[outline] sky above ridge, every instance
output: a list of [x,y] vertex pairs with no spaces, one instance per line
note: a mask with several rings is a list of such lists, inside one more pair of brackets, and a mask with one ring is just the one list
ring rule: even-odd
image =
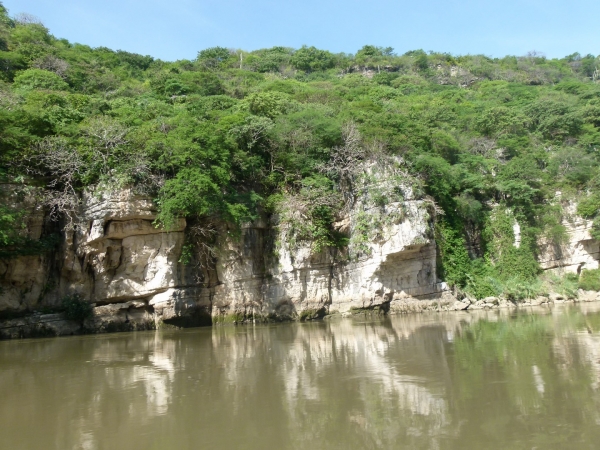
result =
[[491,56],[522,55],[534,49],[550,57],[562,57],[574,52],[600,54],[600,0],[422,0],[418,1],[394,0],[278,0],[101,0],[0,0],[13,16],[24,11],[37,16],[55,36],[95,47],[101,46],[149,55],[166,60],[194,59],[199,50],[215,46],[248,50],[277,46],[300,47],[307,44],[335,52],[354,53],[365,44],[394,48],[397,54],[419,48],[455,54],[483,54]]

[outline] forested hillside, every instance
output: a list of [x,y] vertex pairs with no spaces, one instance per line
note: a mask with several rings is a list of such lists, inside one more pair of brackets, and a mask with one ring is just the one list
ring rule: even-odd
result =
[[[276,214],[291,226],[293,239],[314,241],[315,251],[349,245],[348,237],[335,226],[348,202],[346,185],[354,182],[351,166],[368,158],[389,159],[418,192],[435,202],[441,275],[445,281],[475,295],[527,295],[536,285],[540,270],[536,258],[540,238],[559,244],[566,236],[561,220],[565,203],[577,201],[579,215],[596,220],[595,232],[600,239],[600,57],[575,53],[560,59],[549,59],[538,53],[493,59],[482,55],[460,56],[417,50],[398,55],[391,49],[366,45],[355,54],[335,54],[309,46],[296,49],[277,47],[249,52],[216,47],[200,51],[195,59],[167,62],[141,55],[72,43],[55,37],[34,16],[11,17],[0,2],[0,177],[26,194],[36,187],[44,189],[39,201],[68,227],[82,192],[108,190],[128,186],[156,198],[160,224],[168,227],[180,216],[193,225],[187,252],[195,251],[194,240],[210,241],[215,230],[235,232],[241,224],[264,214]],[[5,202],[0,205],[0,258],[47,250],[57,241],[51,234],[34,243],[22,234],[22,212]],[[400,190],[379,196],[381,206],[402,196]],[[520,225],[521,246],[514,246],[514,221]]]

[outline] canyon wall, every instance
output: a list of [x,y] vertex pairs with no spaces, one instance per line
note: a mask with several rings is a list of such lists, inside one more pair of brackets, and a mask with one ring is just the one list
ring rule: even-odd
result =
[[585,219],[576,214],[577,204],[571,201],[563,206],[562,224],[566,234],[558,242],[542,238],[538,244],[541,252],[538,258],[542,269],[549,270],[559,273],[579,273],[585,269],[598,269],[600,256],[600,242],[592,237],[590,233],[594,221]]
[[[409,200],[401,204],[386,205],[386,215],[403,208],[403,220],[385,226],[380,237],[368,243],[367,253],[353,259],[346,250],[332,249],[314,253],[308,241],[294,248],[277,236],[277,229],[266,224],[249,226],[243,229],[241,244],[230,240],[222,245],[217,267],[220,284],[212,289],[213,316],[217,318],[233,313],[241,316],[270,315],[281,317],[292,317],[300,315],[322,315],[334,312],[346,312],[352,309],[388,308],[394,301],[440,297],[446,286],[438,281],[436,273],[436,249],[427,201]],[[355,219],[355,211],[351,211],[346,221],[351,230]],[[273,242],[283,242],[279,248],[273,248]]]
[[[0,335],[6,337],[125,330],[150,329],[163,325],[188,326],[248,320],[282,320],[319,317],[335,312],[347,312],[353,309],[389,309],[394,305],[442,296],[446,287],[436,276],[436,246],[432,237],[434,221],[432,203],[423,199],[413,199],[410,193],[403,202],[390,203],[382,209],[359,201],[337,225],[352,236],[359,213],[370,214],[370,209],[379,208],[378,214],[393,218],[365,243],[361,253],[351,255],[347,250],[331,249],[315,252],[311,242],[301,241],[292,247],[283,235],[276,216],[264,217],[243,226],[240,235],[221,234],[215,247],[215,254],[209,267],[192,260],[187,265],[180,262],[186,239],[186,222],[182,219],[168,230],[155,226],[156,211],[151,200],[125,189],[108,194],[84,195],[79,218],[73,227],[53,223],[33,199],[20,199],[20,206],[27,211],[27,234],[37,240],[47,228],[62,229],[62,239],[57,249],[48,254],[11,258],[0,263],[0,316],[4,319],[0,327]],[[80,324],[64,320],[64,315],[57,312],[64,297],[76,295],[93,305],[92,315]]]
[[[359,310],[378,310],[394,312],[429,309],[454,309],[456,300],[436,274],[436,245],[433,236],[435,210],[431,201],[414,197],[408,188],[402,201],[378,207],[360,198],[335,226],[352,238],[362,217],[374,214],[389,219],[379,223],[376,232],[369,235],[360,251],[330,248],[317,252],[309,240],[291,244],[277,216],[265,216],[244,225],[239,236],[225,232],[218,237],[210,264],[201,264],[193,259],[186,264],[180,262],[186,239],[186,222],[182,218],[168,230],[155,226],[156,211],[152,201],[129,190],[83,197],[79,218],[73,227],[53,223],[32,196],[19,199],[27,218],[26,232],[33,240],[53,230],[61,230],[62,241],[54,251],[40,255],[17,257],[0,261],[0,337],[60,335],[88,332],[151,329],[163,326],[195,326],[223,322],[306,319]],[[573,214],[565,216],[566,238],[561,246],[544,245],[540,261],[542,268],[575,272],[584,268],[598,268],[599,244],[589,236],[590,223]],[[75,294],[93,306],[91,315],[80,323],[68,320],[60,310],[62,299]],[[3,186],[5,198],[11,186]]]

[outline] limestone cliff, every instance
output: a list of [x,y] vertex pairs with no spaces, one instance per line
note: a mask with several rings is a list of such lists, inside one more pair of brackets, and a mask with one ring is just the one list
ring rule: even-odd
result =
[[[181,326],[206,324],[211,322],[315,317],[336,311],[344,312],[354,308],[389,308],[392,304],[412,299],[440,296],[445,287],[436,277],[436,247],[433,238],[433,210],[431,202],[414,198],[408,193],[404,201],[377,207],[359,199],[337,225],[352,237],[359,220],[375,212],[391,219],[380,225],[380,230],[364,242],[359,253],[332,249],[316,252],[309,241],[293,246],[287,242],[276,216],[264,217],[244,226],[240,236],[233,237],[225,232],[219,237],[211,267],[179,263],[185,239],[186,222],[182,219],[167,231],[155,226],[156,211],[151,200],[126,189],[110,194],[95,195],[87,194],[82,198],[79,219],[73,228],[62,231],[63,240],[55,252],[41,256],[18,257],[4,261],[0,267],[0,314],[11,319],[0,325],[0,333],[5,336],[65,334],[86,330],[90,332],[155,328],[163,323]],[[93,315],[82,324],[67,324],[60,314],[54,313],[64,295],[77,294],[94,305]],[[49,221],[42,209],[30,201],[21,203],[29,211],[28,234],[38,238]]]
[[[180,261],[186,238],[186,222],[182,219],[168,230],[155,227],[156,211],[152,201],[129,190],[100,195],[87,194],[82,199],[79,220],[72,229],[63,227],[61,243],[54,252],[38,256],[26,256],[0,261],[0,337],[12,337],[126,330],[151,329],[164,325],[191,326],[222,322],[277,320],[320,317],[336,312],[365,309],[401,312],[428,309],[456,309],[455,300],[436,274],[436,244],[433,238],[435,208],[431,201],[413,195],[411,189],[405,188],[402,201],[376,206],[366,197],[358,197],[335,226],[351,238],[348,248],[316,251],[310,241],[291,242],[277,216],[265,216],[243,226],[240,236],[222,233],[217,240],[214,256],[208,266],[193,262],[184,265]],[[543,269],[560,268],[571,271],[598,267],[598,243],[589,236],[589,224],[573,214],[564,218],[568,238],[560,248],[547,245],[540,259]],[[51,222],[43,208],[37,207],[33,195],[19,200],[27,215],[27,234],[36,239],[58,225]],[[82,323],[69,322],[57,311],[63,296],[77,294],[94,306],[92,315]],[[355,239],[365,228],[365,220],[373,220],[371,232],[359,239]]]
[[[436,274],[436,243],[431,239],[433,222],[429,221],[427,203],[421,200],[409,200],[402,205],[393,204],[386,206],[386,213],[390,214],[402,206],[405,216],[401,221],[386,226],[380,239],[368,243],[369,253],[356,259],[351,259],[346,251],[328,250],[314,254],[309,243],[293,249],[285,243],[273,253],[269,254],[264,251],[276,238],[274,229],[266,226],[249,226],[243,230],[241,246],[230,240],[223,247],[217,268],[220,284],[214,288],[212,297],[213,315],[217,318],[233,312],[241,316],[268,315],[291,317],[304,314],[321,315],[335,311],[345,312],[353,308],[389,307],[391,302],[409,298],[427,298],[441,293],[444,288],[443,283],[438,282]],[[352,212],[347,220],[351,225],[355,218]]]
[[561,242],[556,242],[542,238],[538,244],[541,251],[539,258],[542,269],[571,273],[579,273],[584,269],[595,269],[599,268],[600,250],[600,242],[592,238],[590,232],[592,228],[593,221],[584,219],[576,214],[577,204],[572,201],[563,206],[562,226],[565,230],[565,235]]

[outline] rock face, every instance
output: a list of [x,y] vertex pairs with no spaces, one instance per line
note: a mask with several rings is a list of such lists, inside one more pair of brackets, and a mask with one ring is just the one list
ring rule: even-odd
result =
[[562,223],[566,230],[566,239],[561,243],[557,243],[544,239],[540,240],[539,245],[541,252],[538,258],[542,269],[547,270],[552,270],[562,273],[579,273],[584,269],[595,269],[599,268],[600,251],[600,242],[592,238],[590,234],[592,226],[592,221],[584,219],[576,214],[577,206],[575,203],[570,203],[564,208],[565,214]]
[[155,212],[152,207],[152,202],[147,199],[136,197],[129,191],[123,191],[112,197],[106,198],[86,198],[82,225],[74,232],[65,254],[66,258],[61,273],[61,279],[65,281],[64,291],[79,292],[85,297],[98,304],[111,303],[146,298],[182,283],[178,263],[184,239],[185,220],[181,220],[168,232],[154,226]]
[[[181,298],[171,292],[177,287],[193,284],[191,270],[178,263],[184,240],[185,220],[180,220],[168,232],[153,225],[156,213],[151,200],[126,190],[107,196],[85,196],[82,201],[81,219],[72,230],[63,233],[63,240],[58,250],[50,255],[13,258],[0,263],[0,316],[20,316],[35,310],[56,309],[65,295],[77,294],[95,306],[92,317],[79,327],[88,331],[104,331],[154,328],[162,320],[163,312],[168,319],[176,319],[178,314],[171,298]],[[42,234],[43,211],[25,203],[33,226],[27,227],[30,237],[37,238]],[[58,327],[50,327],[48,333],[64,334]],[[161,301],[152,301],[158,295]]]
[[[26,310],[37,304],[38,299],[44,296],[48,282],[48,274],[51,264],[51,256],[45,255],[35,255],[6,260],[0,259],[0,314],[4,311],[19,311]],[[22,232],[30,238],[36,240],[43,236],[45,217],[44,210],[36,205],[36,192],[23,191],[22,186],[17,184],[0,184],[0,202],[10,205],[15,205],[19,210],[23,211],[26,227]]]
[[[388,308],[392,302],[413,298],[428,298],[440,295],[445,288],[443,283],[438,282],[436,274],[436,249],[428,214],[427,203],[421,200],[410,200],[401,204],[391,204],[386,207],[386,213],[390,215],[401,206],[404,210],[403,221],[386,226],[381,238],[369,243],[367,254],[353,260],[344,252],[332,250],[313,254],[309,243],[294,249],[285,244],[270,254],[264,250],[278,237],[273,235],[273,229],[266,226],[251,226],[244,229],[241,245],[231,242],[222,245],[223,250],[217,266],[218,277],[221,284],[213,289],[213,316],[217,317],[233,313],[250,317],[272,315],[287,317],[311,313],[322,314],[348,311],[353,308]],[[349,219],[351,223],[356,219],[351,211]]]
[[[179,262],[184,244],[186,223],[183,218],[168,231],[154,226],[156,212],[150,199],[138,196],[128,189],[110,195],[84,196],[79,220],[73,230],[62,233],[62,242],[54,253],[42,256],[20,257],[0,262],[0,317],[13,319],[0,324],[0,337],[144,329],[154,328],[163,324],[181,326],[209,324],[213,321],[313,318],[336,311],[343,312],[356,308],[405,311],[416,300],[439,297],[445,288],[436,276],[436,247],[432,237],[433,220],[430,201],[407,198],[405,202],[389,204],[379,213],[394,218],[356,254],[338,250],[313,251],[309,241],[292,248],[286,243],[276,222],[264,218],[244,227],[239,238],[221,237],[213,267],[201,269],[195,264],[185,265]],[[31,315],[34,311],[56,311],[64,296],[77,294],[94,306],[92,316],[80,324],[68,323],[61,314]],[[42,210],[30,202],[28,208],[28,231],[33,238],[39,237],[47,220]],[[350,210],[342,225],[351,235],[358,219],[359,209]],[[359,205],[364,214],[368,205]]]
[[[312,242],[302,241],[293,245],[276,217],[265,217],[244,226],[240,236],[234,238],[225,233],[218,238],[215,257],[209,267],[179,263],[186,238],[186,223],[182,218],[169,231],[155,226],[156,211],[151,200],[125,190],[109,195],[84,196],[78,224],[67,232],[63,231],[61,244],[54,252],[40,256],[26,256],[0,261],[0,338],[58,335],[91,332],[152,329],[162,326],[195,326],[215,323],[259,320],[311,319],[338,312],[344,314],[360,310],[396,313],[494,308],[506,301],[493,298],[457,301],[436,276],[436,245],[433,239],[434,212],[432,203],[424,199],[415,199],[408,190],[401,201],[377,207],[360,198],[336,226],[351,238],[348,248],[314,251]],[[599,244],[589,236],[590,223],[572,214],[565,222],[569,237],[561,247],[543,246],[542,268],[574,271],[598,267]],[[36,204],[33,195],[19,200],[27,219],[27,232],[34,240],[58,228]],[[75,294],[93,305],[92,314],[82,322],[68,321],[58,308],[64,296]],[[361,246],[353,244],[361,219],[378,216],[376,232],[363,238]],[[597,301],[598,293],[581,291],[579,301]],[[2,186],[5,199],[12,187]],[[551,295],[550,301],[557,303],[562,300]]]

